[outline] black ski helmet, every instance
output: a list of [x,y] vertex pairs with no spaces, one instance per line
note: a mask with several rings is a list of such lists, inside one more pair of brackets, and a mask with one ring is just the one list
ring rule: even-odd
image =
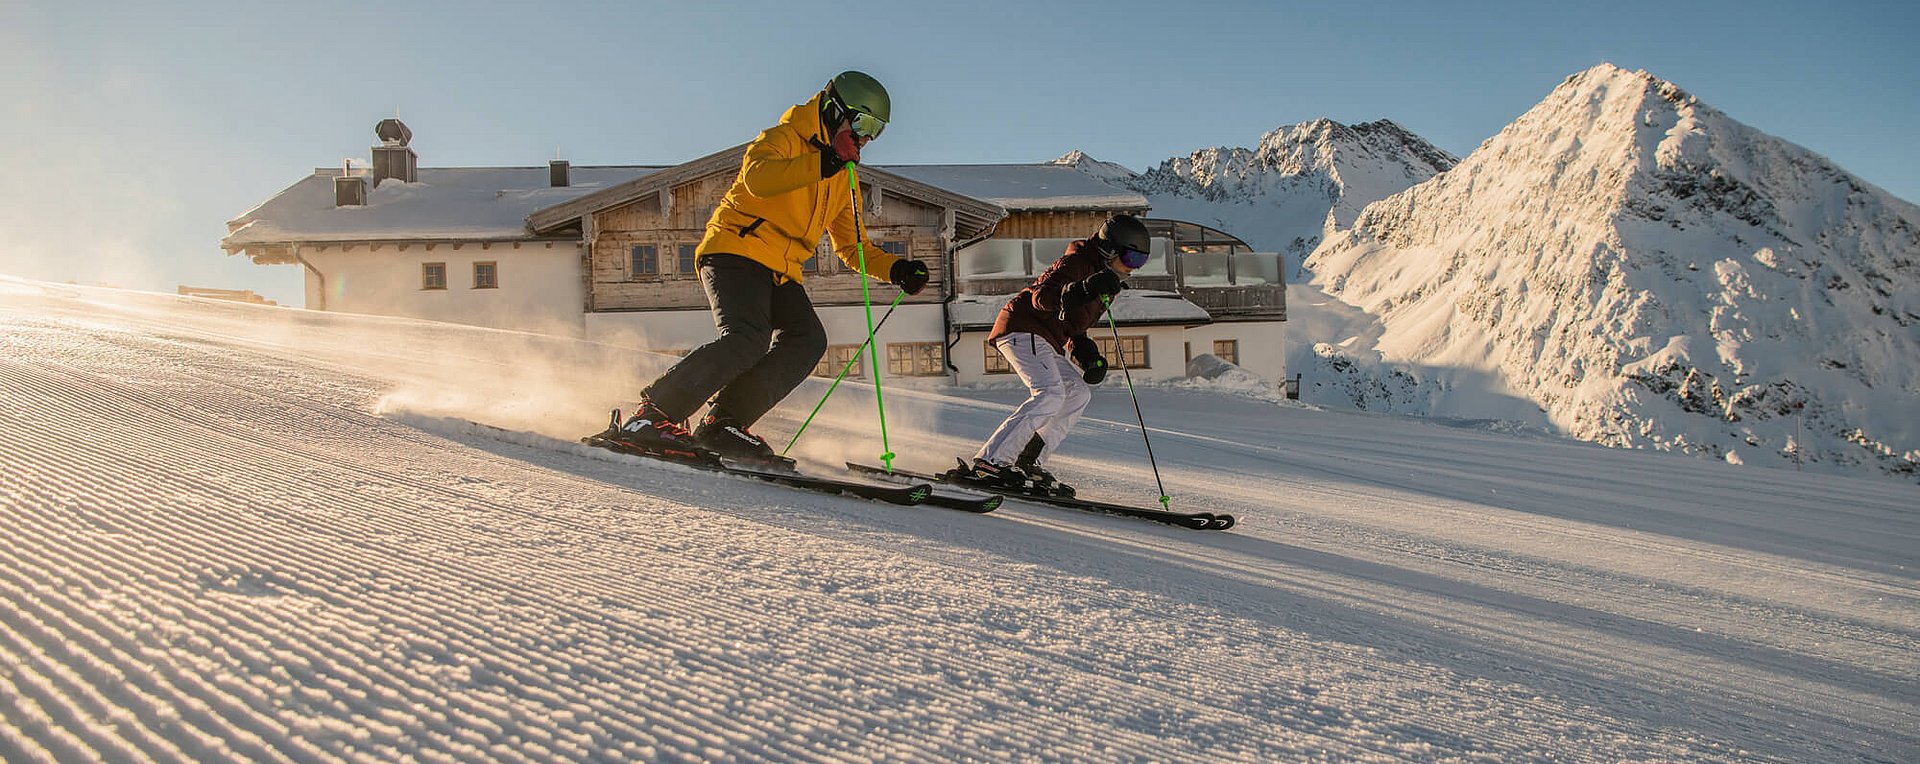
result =
[[1150,235],[1145,225],[1136,217],[1126,214],[1116,214],[1105,220],[1092,238],[1100,245],[1105,256],[1110,259],[1128,250],[1140,252],[1149,252],[1151,248]]
[[890,119],[890,97],[884,87],[873,77],[858,71],[845,71],[833,77],[823,89],[822,108],[832,125],[851,124],[856,133],[867,138],[877,137]]

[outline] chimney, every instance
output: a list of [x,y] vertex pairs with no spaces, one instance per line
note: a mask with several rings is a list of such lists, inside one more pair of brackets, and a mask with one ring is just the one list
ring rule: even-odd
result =
[[367,186],[362,177],[355,175],[350,161],[345,163],[343,174],[335,178],[335,197],[336,207],[359,206],[365,206],[367,201]]
[[383,119],[376,126],[376,134],[382,143],[372,148],[372,155],[374,175],[372,183],[376,186],[387,178],[394,178],[408,183],[417,182],[417,155],[408,145],[412,136],[410,129],[397,119]]
[[566,160],[550,160],[549,164],[550,174],[550,187],[565,187],[570,186],[570,162]]

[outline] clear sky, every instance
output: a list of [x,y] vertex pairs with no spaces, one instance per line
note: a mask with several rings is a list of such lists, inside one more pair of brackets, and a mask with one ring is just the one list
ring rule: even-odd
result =
[[1269,129],[1322,117],[1348,123],[1389,118],[1462,157],[1573,74],[1605,61],[1668,79],[1744,123],[1811,148],[1909,201],[1920,201],[1919,2],[1448,2],[1002,1],[743,2],[739,0],[478,2],[61,2],[0,0],[0,158],[0,274],[168,290],[179,284],[257,289],[282,302],[300,304],[297,266],[254,266],[217,248],[227,221],[318,168],[369,155],[375,121],[397,114],[412,128],[423,166],[535,166],[557,156],[582,164],[672,164],[747,140],[841,69],[867,70],[890,87],[896,119],[866,158],[880,164],[1047,161],[1074,149],[1139,170],[1208,146],[1253,146]]

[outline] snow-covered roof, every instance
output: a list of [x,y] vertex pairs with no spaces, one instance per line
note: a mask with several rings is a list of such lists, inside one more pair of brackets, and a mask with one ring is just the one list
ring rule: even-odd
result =
[[526,217],[536,211],[656,172],[662,167],[624,166],[574,166],[570,171],[572,186],[550,187],[549,167],[472,168],[420,168],[413,184],[389,178],[368,193],[366,206],[336,206],[334,184],[344,171],[339,168],[322,168],[229,223],[230,234],[222,244],[231,251],[251,246],[304,242],[383,240],[514,240],[538,238],[526,228]]
[[886,165],[884,169],[895,174],[965,195],[994,202],[1011,211],[1034,210],[1085,210],[1108,211],[1143,210],[1150,206],[1146,197],[1138,192],[1112,185],[1071,166],[1047,163],[1042,164],[915,165]]
[[[336,206],[334,184],[343,169],[321,168],[231,222],[222,246],[230,251],[279,246],[302,242],[481,240],[507,241],[541,239],[553,219],[566,218],[592,196],[617,195],[661,171],[698,170],[699,162],[675,166],[574,166],[569,187],[550,187],[547,167],[420,168],[413,184],[389,179],[369,191],[365,206]],[[1071,167],[1054,164],[957,165],[875,166],[875,177],[893,175],[928,192],[973,201],[966,219],[987,226],[1004,214],[1001,210],[1142,210],[1150,206],[1144,195],[1109,184]]]
[[[1207,311],[1174,292],[1130,289],[1120,293],[1114,301],[1112,309],[1116,324],[1135,325],[1174,325],[1195,326],[1211,323],[1211,316]],[[997,315],[1007,302],[1019,293],[1009,295],[962,295],[949,304],[949,313],[956,328],[964,330],[983,330],[991,327]]]

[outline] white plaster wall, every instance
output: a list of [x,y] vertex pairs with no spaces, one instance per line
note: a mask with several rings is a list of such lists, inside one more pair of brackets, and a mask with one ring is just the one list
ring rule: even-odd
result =
[[[300,254],[313,267],[306,272],[306,305],[308,309],[405,317],[570,336],[582,334],[585,298],[581,264],[581,248],[575,243],[543,243],[464,245],[457,249],[450,245],[357,245],[346,247],[304,248]],[[473,263],[496,262],[497,289],[473,289]],[[422,290],[424,263],[445,263],[447,288],[443,290]]]
[[[944,306],[937,304],[902,304],[879,330],[878,343],[882,353],[878,356],[882,374],[886,374],[885,346],[890,343],[919,342],[937,342],[945,345]],[[823,308],[818,311],[827,330],[830,345],[848,345],[862,343],[867,335],[867,315],[863,306]],[[874,306],[872,320],[879,324],[885,313],[885,306]],[[951,375],[935,378],[920,378],[943,384],[951,383]],[[871,360],[862,360],[871,376]]]
[[982,345],[989,333],[982,331],[970,331],[962,334],[957,344],[950,350],[949,362],[960,370],[956,378],[957,383],[963,385],[972,385],[984,382],[1017,382],[1017,377],[1013,375],[985,375],[984,370],[984,353]]
[[[1118,332],[1124,337],[1145,335],[1147,339],[1149,367],[1128,369],[1136,382],[1177,379],[1186,377],[1184,343],[1185,331],[1179,326],[1157,327],[1123,327]],[[966,332],[952,351],[952,363],[961,370],[955,381],[961,385],[1009,383],[1019,384],[1017,374],[985,374],[985,341],[989,333],[984,331]],[[1108,380],[1117,381],[1121,378],[1118,358],[1110,357],[1112,372]],[[1101,325],[1088,334],[1100,337],[1111,337],[1113,329]]]
[[1240,323],[1219,323],[1195,328],[1187,331],[1187,341],[1191,346],[1191,355],[1196,356],[1211,353],[1214,339],[1237,339],[1239,343],[1239,366],[1278,385],[1286,376],[1285,354],[1285,324],[1281,322],[1244,322]]

